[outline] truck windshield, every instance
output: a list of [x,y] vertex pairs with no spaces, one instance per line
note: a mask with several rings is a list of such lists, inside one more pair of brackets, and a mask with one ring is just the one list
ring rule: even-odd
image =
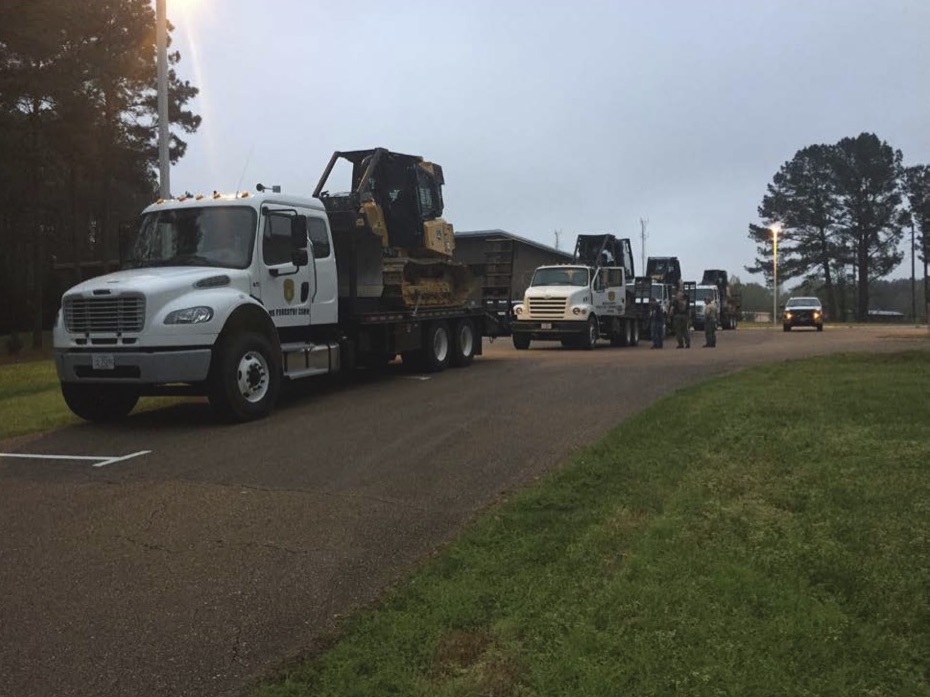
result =
[[788,301],[786,308],[789,309],[798,309],[813,308],[815,309],[819,308],[820,304],[819,300],[815,298],[795,298]]
[[583,267],[549,267],[536,269],[530,286],[537,286],[568,285],[583,287],[589,285],[590,269]]
[[707,297],[709,297],[716,302],[716,296],[715,289],[703,289],[699,287],[696,291],[694,301],[703,304],[706,300]]
[[128,245],[123,264],[126,268],[184,265],[213,266],[231,268],[247,268],[251,262],[257,219],[253,208],[241,206],[207,207],[159,210],[145,214],[138,229]]

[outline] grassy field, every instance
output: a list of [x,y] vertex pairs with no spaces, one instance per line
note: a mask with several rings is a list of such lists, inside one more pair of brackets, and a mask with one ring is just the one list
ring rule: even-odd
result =
[[[11,437],[50,429],[81,421],[68,408],[62,397],[53,360],[50,337],[46,337],[43,349],[34,350],[27,346],[14,356],[6,352],[0,353],[0,440]],[[177,401],[182,398],[166,397],[146,397],[141,400],[135,411],[160,407]],[[0,337],[0,346],[6,347],[5,338]],[[26,342],[32,341],[30,337],[25,337]]]
[[39,360],[0,364],[0,439],[48,429],[78,421],[65,404],[61,394],[54,364],[51,360]]
[[494,509],[375,608],[347,620],[341,639],[308,663],[293,666],[253,692],[260,697],[408,695],[437,696],[649,695],[928,696],[930,684],[930,352],[836,356],[765,366],[683,390],[627,421],[556,474]]

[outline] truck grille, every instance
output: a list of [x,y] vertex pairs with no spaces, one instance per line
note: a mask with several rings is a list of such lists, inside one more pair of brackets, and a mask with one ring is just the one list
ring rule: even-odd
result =
[[119,296],[87,298],[80,297],[66,298],[64,302],[64,322],[68,331],[76,333],[89,333],[102,332],[113,333],[142,331],[145,319],[145,298],[140,295],[121,295]]
[[560,319],[564,317],[567,305],[567,301],[561,298],[557,299],[529,298],[529,313],[531,318],[536,319]]

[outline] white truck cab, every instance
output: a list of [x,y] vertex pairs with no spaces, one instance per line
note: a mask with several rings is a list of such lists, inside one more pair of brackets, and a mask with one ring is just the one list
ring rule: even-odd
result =
[[629,301],[624,268],[620,266],[553,265],[536,268],[523,300],[514,307],[514,319],[511,328],[514,347],[521,350],[528,348],[532,340],[559,340],[565,346],[579,346],[592,349],[600,337],[608,337],[613,345],[636,345],[639,337],[639,326],[631,317],[632,305]]
[[696,285],[692,300],[693,316],[693,325],[696,330],[700,331],[704,329],[705,325],[705,300],[708,296],[712,297],[718,308],[718,314],[716,322],[719,329],[720,315],[720,302],[719,291],[716,285]]
[[65,292],[53,332],[56,364],[64,398],[74,413],[94,421],[127,415],[142,394],[178,394],[187,386],[193,393],[207,393],[215,407],[241,420],[263,414],[275,400],[281,374],[293,377],[330,371],[339,354],[334,343],[301,341],[287,346],[289,328],[317,327],[321,330],[338,322],[338,297],[335,256],[327,216],[318,200],[270,193],[186,197],[153,203],[142,212],[140,223],[124,254],[123,270],[83,282]]

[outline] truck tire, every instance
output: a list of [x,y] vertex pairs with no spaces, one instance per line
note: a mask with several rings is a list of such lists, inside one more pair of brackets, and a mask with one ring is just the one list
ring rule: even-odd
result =
[[529,334],[513,332],[512,337],[513,347],[518,350],[525,350],[529,348],[531,341]]
[[450,365],[454,367],[463,367],[467,366],[472,362],[475,355],[477,338],[473,321],[469,318],[464,318],[455,323],[452,335],[452,341],[450,361]]
[[611,338],[611,345],[614,346],[623,347],[631,345],[633,340],[631,322],[622,319],[621,322],[618,335]]
[[225,337],[215,348],[209,376],[208,397],[211,405],[223,419],[233,422],[243,422],[263,418],[271,412],[277,400],[282,380],[278,361],[271,343],[265,335],[254,332],[246,332]]
[[626,328],[625,323],[621,320],[614,318],[611,323],[609,337],[610,347],[620,347],[625,346],[626,336]]
[[629,345],[634,347],[639,345],[640,337],[640,330],[639,323],[635,320],[628,320],[627,322],[631,327],[631,339]]
[[414,370],[426,372],[438,372],[443,370],[449,365],[451,350],[451,341],[448,323],[444,321],[436,321],[428,324],[424,332],[422,346],[419,350],[404,352],[402,355],[404,363]]
[[593,349],[599,337],[599,331],[597,319],[593,314],[588,319],[585,333],[580,337],[581,341],[580,343],[581,347],[587,350]]
[[61,389],[64,400],[71,411],[82,419],[93,422],[103,422],[119,420],[127,416],[137,404],[139,397],[139,390],[133,386],[115,385],[61,383]]

